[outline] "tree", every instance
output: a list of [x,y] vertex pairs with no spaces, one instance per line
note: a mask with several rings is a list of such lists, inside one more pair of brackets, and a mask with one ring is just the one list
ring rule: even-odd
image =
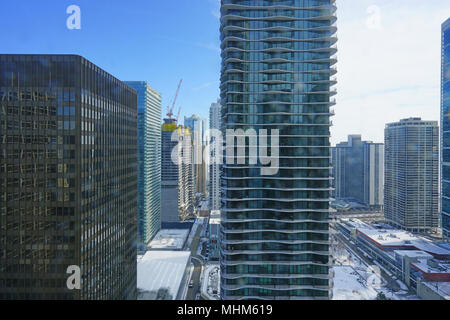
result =
[[384,293],[380,292],[379,292],[377,296],[376,300],[391,300],[389,299],[388,299]]

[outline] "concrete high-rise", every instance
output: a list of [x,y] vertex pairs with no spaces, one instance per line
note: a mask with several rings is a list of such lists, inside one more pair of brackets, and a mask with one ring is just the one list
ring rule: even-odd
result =
[[145,250],[147,245],[153,238],[161,228],[161,126],[161,95],[156,91],[145,81],[130,81],[125,83],[137,91],[138,95],[138,236],[139,246],[141,250]]
[[[221,164],[213,161],[210,164],[209,192],[209,196],[210,208],[213,212],[221,209],[221,187],[220,176]],[[209,115],[210,129],[214,130],[221,130],[221,106],[219,102],[211,104]],[[211,159],[216,159],[216,153],[218,149],[216,146],[217,141],[215,137],[212,136],[210,142],[210,155]]]
[[437,121],[423,121],[419,118],[408,118],[399,122],[387,124],[385,131],[385,216],[387,221],[396,227],[413,232],[430,232],[437,228],[439,224],[439,127]]
[[264,129],[270,134],[279,129],[279,169],[274,176],[262,176],[262,165],[251,163],[247,152],[244,165],[228,157],[222,175],[224,194],[221,224],[221,299],[329,299],[331,295],[332,272],[330,267],[329,208],[331,175],[330,130],[335,80],[336,46],[336,8],[334,0],[253,1],[221,0],[221,39],[222,59],[221,82],[222,124],[224,130],[255,130],[265,140]]
[[375,143],[368,141],[362,141],[361,135],[349,135],[348,141],[340,143],[336,147],[332,149],[332,154],[334,185],[334,197],[337,199],[342,199],[354,201],[374,209],[381,209],[384,204],[384,145],[380,143]]
[[[64,300],[83,299],[108,300],[137,298],[136,270],[137,210],[137,95],[136,91],[82,57],[74,55],[0,55],[0,111],[1,115],[0,138],[0,181],[1,185],[0,214],[0,299],[39,299]],[[71,265],[80,269],[81,289],[68,290],[67,282]]]
[[443,232],[443,236],[449,239],[450,237],[450,17],[442,26],[442,66],[441,95],[441,122],[442,126],[441,133],[441,173],[442,177],[441,182],[441,211],[442,209],[441,221]]

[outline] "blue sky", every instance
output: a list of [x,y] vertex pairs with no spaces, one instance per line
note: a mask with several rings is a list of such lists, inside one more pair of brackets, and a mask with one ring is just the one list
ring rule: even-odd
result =
[[[207,117],[210,104],[216,101],[219,95],[219,75],[220,69],[218,1],[212,0],[130,0],[126,1],[112,0],[21,0],[19,1],[2,1],[0,12],[0,30],[2,30],[1,53],[69,53],[82,55],[121,80],[145,80],[163,95],[163,114],[174,97],[179,80],[183,77],[183,83],[178,100],[177,107],[182,106],[182,115],[190,115],[194,113]],[[67,17],[66,8],[73,3],[81,8],[81,30],[68,30],[66,26]]]
[[[82,55],[121,80],[146,80],[163,95],[163,114],[173,99],[179,80],[184,80],[177,105],[182,107],[182,116],[196,114],[207,118],[210,104],[219,97],[220,60],[219,39],[219,0],[13,0],[3,0],[0,11],[0,29],[2,33],[0,44],[0,53],[70,53]],[[338,12],[338,92],[332,136],[332,144],[345,140],[348,134],[363,134],[363,139],[379,142],[383,141],[385,124],[408,117],[417,116],[430,120],[439,120],[440,88],[440,26],[450,15],[450,0],[337,0]],[[66,25],[66,8],[73,3],[81,8],[81,30],[67,30]]]

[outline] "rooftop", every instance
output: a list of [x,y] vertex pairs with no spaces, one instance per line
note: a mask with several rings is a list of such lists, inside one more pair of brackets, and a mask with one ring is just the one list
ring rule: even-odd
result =
[[221,222],[221,212],[216,210],[215,211],[211,211],[211,213],[209,223],[212,224],[220,224]]
[[149,243],[149,250],[182,250],[185,243],[189,234],[189,229],[161,229],[158,233],[153,240]]
[[412,263],[413,267],[414,266],[423,272],[429,274],[450,274],[450,264],[437,263],[434,259],[435,263],[431,265],[429,259],[420,259],[416,262]]
[[398,127],[409,126],[433,126],[437,127],[438,125],[438,121],[422,120],[421,118],[417,117],[411,117],[413,118],[402,119],[398,122],[390,123],[386,124],[386,128]]
[[421,258],[432,259],[433,257],[433,256],[423,251],[415,250],[396,250],[395,253],[396,254],[403,257],[417,258]]
[[137,262],[137,288],[141,291],[139,300],[154,300],[158,299],[158,294],[161,298],[164,292],[165,300],[174,300],[177,298],[178,292],[190,258],[190,252],[186,251],[149,251],[143,256],[139,256]]
[[342,220],[348,225],[356,229],[361,233],[368,237],[373,241],[384,247],[399,247],[414,248],[419,251],[425,251],[425,252],[433,255],[450,256],[450,251],[441,245],[436,244],[432,241],[403,230],[393,229],[377,229],[357,219],[353,219],[351,220]]

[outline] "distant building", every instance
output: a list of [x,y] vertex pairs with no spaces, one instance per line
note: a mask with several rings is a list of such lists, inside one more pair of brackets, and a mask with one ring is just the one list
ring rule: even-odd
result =
[[[1,183],[0,210],[0,300],[135,300],[137,296],[136,279],[136,264],[138,169],[137,95],[136,91],[81,56],[73,55],[0,55],[0,140],[0,179]],[[79,266],[82,278],[80,290],[68,290],[68,266]]]
[[441,172],[442,176],[441,183],[441,200],[442,216],[441,220],[444,238],[450,239],[450,18],[442,26],[442,75],[441,88],[442,92],[441,97],[441,121],[442,125],[441,138],[442,149],[441,158]]
[[[195,214],[195,199],[193,187],[193,167],[192,152],[191,131],[182,126],[178,126],[176,120],[172,119],[164,119],[164,123],[162,126],[162,153],[161,162],[162,170],[161,193],[162,211],[161,218],[162,222],[177,222],[184,221]],[[174,157],[171,156],[174,152]]]
[[139,245],[145,247],[161,228],[161,132],[160,128],[161,118],[161,95],[149,86],[146,82],[135,81],[125,82],[131,87],[137,91],[138,95],[138,235]]
[[185,117],[184,122],[184,126],[189,129],[192,133],[193,153],[193,186],[195,194],[201,194],[206,196],[207,192],[208,169],[206,161],[203,158],[204,153],[207,142],[206,131],[207,133],[207,126],[206,119],[200,117],[196,115],[192,115],[191,117]]
[[429,232],[439,227],[439,214],[438,210],[439,202],[439,130],[438,121],[423,121],[419,118],[410,118],[386,125],[385,134],[385,216],[389,223],[399,228],[414,232]]
[[[210,206],[211,210],[220,210],[221,206],[221,196],[220,173],[221,167],[219,163],[215,162],[211,162],[210,164],[209,191],[209,198]],[[211,104],[209,115],[210,129],[221,130],[221,106],[219,102]],[[214,137],[211,137],[210,144],[210,155],[211,159],[216,158],[216,144],[217,142]]]
[[185,117],[184,120],[184,125],[186,128],[190,128],[191,131],[198,131],[199,134],[201,138],[200,140],[203,146],[207,144],[207,137],[206,133],[208,128],[206,119],[198,116],[199,115],[193,115],[190,117]]
[[384,145],[380,143],[376,143],[361,140],[361,135],[350,135],[347,142],[342,142],[332,149],[332,156],[334,183],[334,197],[337,199],[345,199],[357,202],[373,209],[381,209],[384,204]]

